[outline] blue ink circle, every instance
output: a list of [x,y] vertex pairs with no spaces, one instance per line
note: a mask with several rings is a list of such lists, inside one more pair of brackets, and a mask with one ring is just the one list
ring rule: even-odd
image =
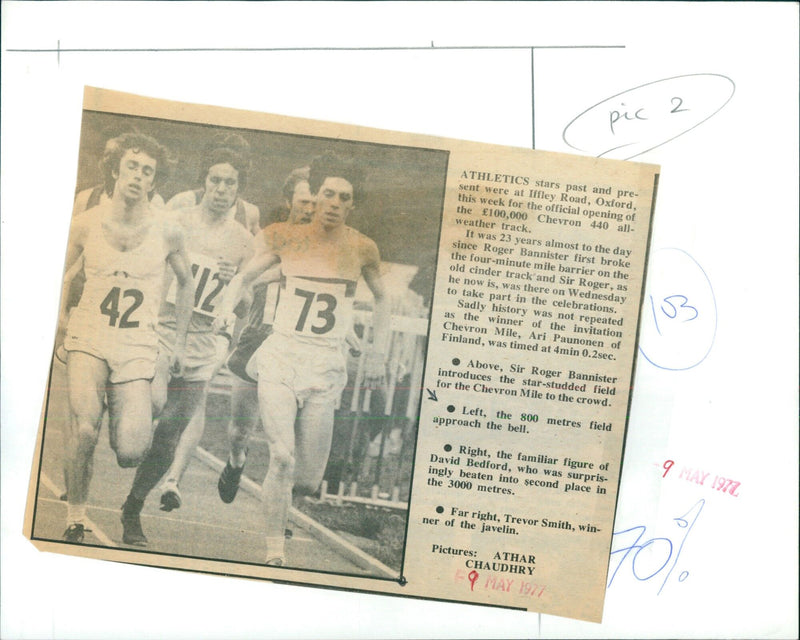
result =
[[[663,362],[657,353],[659,349],[654,345],[661,347],[665,338],[661,333],[658,322],[658,313],[655,307],[655,298],[649,293],[653,276],[648,273],[648,289],[645,293],[642,316],[643,326],[646,317],[651,319],[659,336],[654,336],[643,333],[648,327],[640,327],[639,351],[646,361],[660,369],[671,371],[683,371],[691,369],[699,365],[707,358],[714,344],[717,327],[717,306],[712,284],[704,269],[691,255],[682,249],[666,246],[655,253],[663,255],[667,252],[675,252],[683,259],[688,258],[689,263],[702,278],[706,286],[710,308],[702,311],[703,315],[713,312],[713,325],[710,330],[710,338],[701,355],[693,355],[678,367],[673,363]],[[659,300],[660,309],[666,319],[677,320],[678,310],[685,311],[683,323],[694,320],[702,313],[693,306],[680,302],[678,307],[669,299],[684,299],[688,304],[689,298],[677,292],[684,291],[680,283],[668,289],[672,294]],[[658,265],[658,259],[651,261],[649,270]],[[667,302],[667,311],[661,302]],[[686,315],[693,313],[697,315]]]

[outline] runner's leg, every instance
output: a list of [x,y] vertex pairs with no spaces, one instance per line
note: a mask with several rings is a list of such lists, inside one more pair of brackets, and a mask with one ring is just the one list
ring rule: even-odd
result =
[[240,467],[244,465],[249,439],[257,424],[259,419],[258,394],[256,385],[233,376],[231,395],[231,418],[228,429],[228,434],[230,446],[230,461],[233,467]]
[[[187,426],[183,428],[174,452],[172,463],[164,475],[165,479],[162,489],[162,509],[168,511],[180,507],[181,499],[178,486],[202,438],[205,429],[206,407],[206,402],[211,380],[215,377],[225,361],[230,343],[228,339],[221,336],[215,336],[208,334],[213,342],[214,352],[212,367],[205,378],[206,369],[202,369],[202,379],[206,381],[203,390],[203,394],[194,411]],[[196,336],[192,343],[200,340],[201,336]],[[192,350],[200,347],[193,345]]]
[[295,490],[300,493],[309,494],[316,492],[322,480],[328,460],[331,445],[334,421],[335,404],[329,400],[318,402],[311,399],[306,401],[300,412],[296,433],[295,455],[296,461],[294,480]]
[[152,413],[153,418],[157,419],[163,411],[167,401],[168,387],[171,378],[169,370],[170,362],[170,355],[166,352],[159,355],[156,363],[155,374],[151,383],[151,391]]
[[150,446],[152,434],[151,393],[150,380],[138,379],[122,383],[109,384],[107,391],[109,403],[109,434],[111,446],[116,455],[119,466],[125,468],[137,466],[141,462]]
[[201,400],[198,405],[187,426],[180,437],[175,450],[173,462],[165,474],[165,484],[173,484],[177,487],[202,438],[205,428],[207,389],[205,389]]
[[66,536],[72,525],[81,525],[81,530],[69,541],[80,542],[83,538],[82,532],[85,518],[89,486],[93,469],[92,460],[100,428],[104,404],[104,399],[109,371],[105,361],[82,352],[70,351],[67,357],[67,382],[70,413],[67,428],[65,454],[65,478],[67,482],[67,497],[68,507]]
[[[167,400],[152,438],[152,443],[143,460],[137,469],[131,489],[122,507],[121,519],[123,527],[123,543],[137,545],[147,545],[147,539],[141,528],[140,514],[147,496],[169,467],[173,459],[175,448],[182,432],[204,394],[205,382],[188,382],[182,379],[172,379],[167,394]],[[147,401],[149,410],[151,397],[148,392]]]
[[221,500],[227,504],[232,502],[237,495],[246,458],[248,442],[253,429],[258,420],[258,398],[256,385],[242,380],[235,375],[232,382],[231,399],[231,419],[228,426],[228,435],[230,451],[226,464],[218,480],[218,492]]
[[173,460],[178,441],[193,414],[204,398],[206,383],[202,381],[190,382],[183,379],[173,379],[170,383],[167,396],[167,400],[154,433],[152,444],[144,460],[138,469],[131,490],[131,495],[143,502],[149,492],[153,489],[170,466]]
[[294,425],[297,412],[296,400],[293,392],[285,385],[261,381],[258,385],[259,408],[270,452],[269,466],[263,486],[263,501],[266,520],[267,552],[267,564],[278,560],[283,561],[284,551],[284,532],[287,521],[295,467],[295,448]]

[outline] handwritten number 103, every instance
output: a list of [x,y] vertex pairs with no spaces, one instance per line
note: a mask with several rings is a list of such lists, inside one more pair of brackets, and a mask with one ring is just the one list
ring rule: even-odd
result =
[[[663,298],[660,307],[661,312],[669,319],[673,320],[677,319],[678,315],[682,316],[681,322],[688,322],[696,319],[699,315],[699,311],[693,306],[688,304],[689,301],[687,297],[682,295],[673,295]],[[662,335],[658,321],[654,299],[651,294],[649,297],[653,314],[655,325],[659,335]]]

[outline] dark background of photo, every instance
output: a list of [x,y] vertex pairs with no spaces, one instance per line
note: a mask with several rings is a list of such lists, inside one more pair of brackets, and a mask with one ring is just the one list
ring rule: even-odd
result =
[[134,130],[151,136],[167,147],[175,161],[169,179],[156,189],[166,203],[175,194],[202,186],[198,181],[205,146],[214,134],[225,131],[239,133],[251,146],[251,168],[246,184],[240,193],[243,198],[259,207],[262,227],[274,221],[275,211],[284,204],[281,189],[286,177],[292,169],[308,165],[314,157],[329,150],[357,161],[364,171],[363,201],[357,201],[346,223],[376,241],[383,261],[415,265],[421,269],[412,287],[429,302],[433,284],[448,155],[445,151],[403,147],[182,122],[133,116],[84,111],[82,123],[76,193],[99,184],[103,180],[98,166],[107,139]]

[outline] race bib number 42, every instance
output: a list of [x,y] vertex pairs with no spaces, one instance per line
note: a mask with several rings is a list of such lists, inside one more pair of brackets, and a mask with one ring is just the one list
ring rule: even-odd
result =
[[[216,317],[216,305],[221,301],[223,292],[228,283],[220,280],[217,260],[201,254],[189,254],[192,273],[195,285],[195,293],[193,303],[193,311],[202,315],[210,317]],[[177,292],[177,281],[172,279],[165,301],[175,304]]]

